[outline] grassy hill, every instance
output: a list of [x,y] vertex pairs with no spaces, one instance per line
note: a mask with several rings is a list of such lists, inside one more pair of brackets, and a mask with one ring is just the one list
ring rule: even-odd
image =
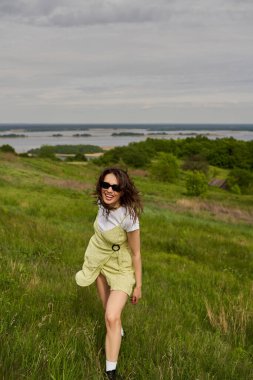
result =
[[[202,380],[211,379],[244,380],[253,378],[253,242],[252,232],[253,212],[253,196],[232,194],[219,189],[210,188],[205,196],[198,198],[186,197],[183,180],[176,184],[156,183],[142,170],[131,170],[131,174],[143,195],[145,211],[141,220],[143,267],[143,298],[138,306],[129,303],[124,311],[123,320],[126,336],[122,344],[119,365],[119,372],[125,380],[163,379]],[[74,282],[75,272],[81,268],[85,248],[92,233],[92,225],[97,211],[91,196],[99,168],[90,163],[81,165],[36,158],[30,159],[0,152],[0,251],[1,269],[0,280],[1,292],[0,379],[51,379],[55,380],[92,379],[96,380],[103,379],[104,363],[104,338],[105,332],[102,308],[96,294],[95,286],[79,289]]]

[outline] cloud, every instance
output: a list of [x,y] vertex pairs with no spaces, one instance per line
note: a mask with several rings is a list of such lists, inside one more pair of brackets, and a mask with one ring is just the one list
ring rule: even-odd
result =
[[64,1],[53,0],[21,1],[15,0],[11,2],[7,0],[3,0],[0,4],[0,16],[6,19],[43,26],[73,27],[115,23],[137,23],[155,21],[161,17],[163,11],[159,6],[159,2],[156,6],[153,2],[147,1],[128,1],[122,0],[114,1],[104,0],[83,1],[75,0],[70,2],[66,0]]
[[218,0],[206,1],[194,0],[190,1],[184,0],[179,1],[173,0],[158,0],[154,1],[148,0],[76,0],[69,1],[65,0],[1,0],[0,7],[0,17],[13,21],[41,26],[58,27],[84,27],[95,25],[136,23],[157,22],[169,22],[170,24],[187,25],[204,25],[222,22],[229,20],[251,19],[253,12],[253,3],[247,0],[239,1]]
[[40,18],[38,17],[49,15],[59,6],[60,2],[59,0],[39,0],[35,1],[23,0],[11,0],[13,1],[5,0],[1,0],[0,5],[0,16],[3,18],[13,19],[21,21],[29,20],[32,21],[32,18]]

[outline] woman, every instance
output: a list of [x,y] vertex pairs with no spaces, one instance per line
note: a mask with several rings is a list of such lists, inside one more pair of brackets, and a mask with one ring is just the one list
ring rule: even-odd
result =
[[121,314],[129,295],[133,304],[137,304],[141,297],[142,277],[142,270],[140,248],[140,237],[139,222],[138,218],[142,210],[139,194],[133,183],[126,172],[117,168],[108,168],[103,171],[98,180],[95,192],[99,208],[97,217],[94,224],[95,233],[91,238],[85,253],[85,258],[82,270],[76,274],[76,281],[79,286],[87,286],[96,281],[97,289],[105,311],[105,321],[107,330],[105,343],[106,361],[106,373],[109,379],[116,379],[116,369],[123,331],[121,324]]

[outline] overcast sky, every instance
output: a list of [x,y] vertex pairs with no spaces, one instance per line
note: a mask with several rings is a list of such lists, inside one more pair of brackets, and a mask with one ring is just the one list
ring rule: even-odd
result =
[[204,122],[253,123],[253,0],[80,0],[0,0],[0,122],[67,122],[90,123],[132,122],[199,123]]

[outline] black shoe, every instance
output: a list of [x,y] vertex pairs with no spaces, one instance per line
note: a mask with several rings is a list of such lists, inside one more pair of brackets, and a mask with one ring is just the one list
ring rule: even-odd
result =
[[106,374],[109,380],[116,380],[116,370],[112,370],[110,371],[106,371]]

